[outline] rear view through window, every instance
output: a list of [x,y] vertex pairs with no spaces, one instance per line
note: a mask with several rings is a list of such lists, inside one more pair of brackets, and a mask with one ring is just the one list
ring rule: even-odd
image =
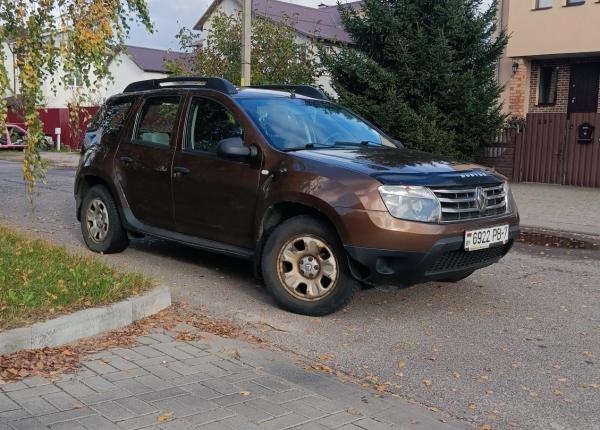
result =
[[141,143],[152,144],[162,146],[169,146],[172,136],[174,132],[179,104],[179,97],[166,97],[164,98],[151,98],[146,101],[141,113],[139,120],[139,124],[135,134],[135,139]]

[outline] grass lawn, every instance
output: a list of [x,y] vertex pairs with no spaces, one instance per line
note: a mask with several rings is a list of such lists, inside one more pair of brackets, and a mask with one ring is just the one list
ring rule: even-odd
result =
[[41,240],[33,240],[0,226],[0,330],[22,326],[41,320],[45,320],[62,314],[89,307],[111,303],[135,295],[153,285],[141,275],[134,273],[122,274],[91,257],[76,256],[68,253],[64,248],[51,245]]

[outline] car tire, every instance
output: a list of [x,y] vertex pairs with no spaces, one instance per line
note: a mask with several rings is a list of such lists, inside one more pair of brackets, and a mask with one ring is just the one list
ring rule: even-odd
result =
[[81,211],[81,228],[84,240],[88,248],[93,251],[99,253],[117,253],[126,249],[129,244],[127,233],[123,228],[117,207],[113,198],[107,188],[101,185],[94,185],[86,194],[83,200]]
[[455,283],[465,279],[470,276],[475,272],[473,271],[469,271],[467,272],[463,272],[452,275],[449,276],[440,280],[440,282]]
[[313,217],[301,215],[288,219],[275,228],[269,236],[263,249],[261,267],[265,285],[279,306],[284,309],[295,313],[311,316],[321,316],[333,313],[346,306],[352,299],[358,288],[358,282],[351,276],[346,254],[336,233],[323,222]]

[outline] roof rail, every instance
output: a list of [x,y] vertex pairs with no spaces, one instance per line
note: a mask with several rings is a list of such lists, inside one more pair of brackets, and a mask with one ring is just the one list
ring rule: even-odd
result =
[[194,88],[199,87],[215,90],[230,94],[234,94],[237,93],[237,89],[232,83],[225,79],[216,77],[173,77],[169,78],[145,80],[131,83],[125,88],[124,93],[126,93],[176,87]]
[[271,85],[255,85],[247,87],[249,88],[253,88],[286,91],[304,96],[322,100],[329,100],[328,96],[321,89],[307,85],[280,84],[273,84]]

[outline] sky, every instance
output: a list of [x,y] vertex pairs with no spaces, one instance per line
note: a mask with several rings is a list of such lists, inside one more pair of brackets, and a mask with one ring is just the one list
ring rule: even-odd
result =
[[[177,50],[178,44],[175,36],[182,27],[192,28],[206,10],[212,0],[147,0],[151,18],[154,24],[155,30],[155,34],[149,34],[143,27],[134,27],[131,32],[129,39],[127,43],[131,45],[163,49],[170,49]],[[293,3],[315,7],[322,3],[329,5],[337,4],[337,0],[284,0]],[[485,0],[489,3],[492,0]]]

